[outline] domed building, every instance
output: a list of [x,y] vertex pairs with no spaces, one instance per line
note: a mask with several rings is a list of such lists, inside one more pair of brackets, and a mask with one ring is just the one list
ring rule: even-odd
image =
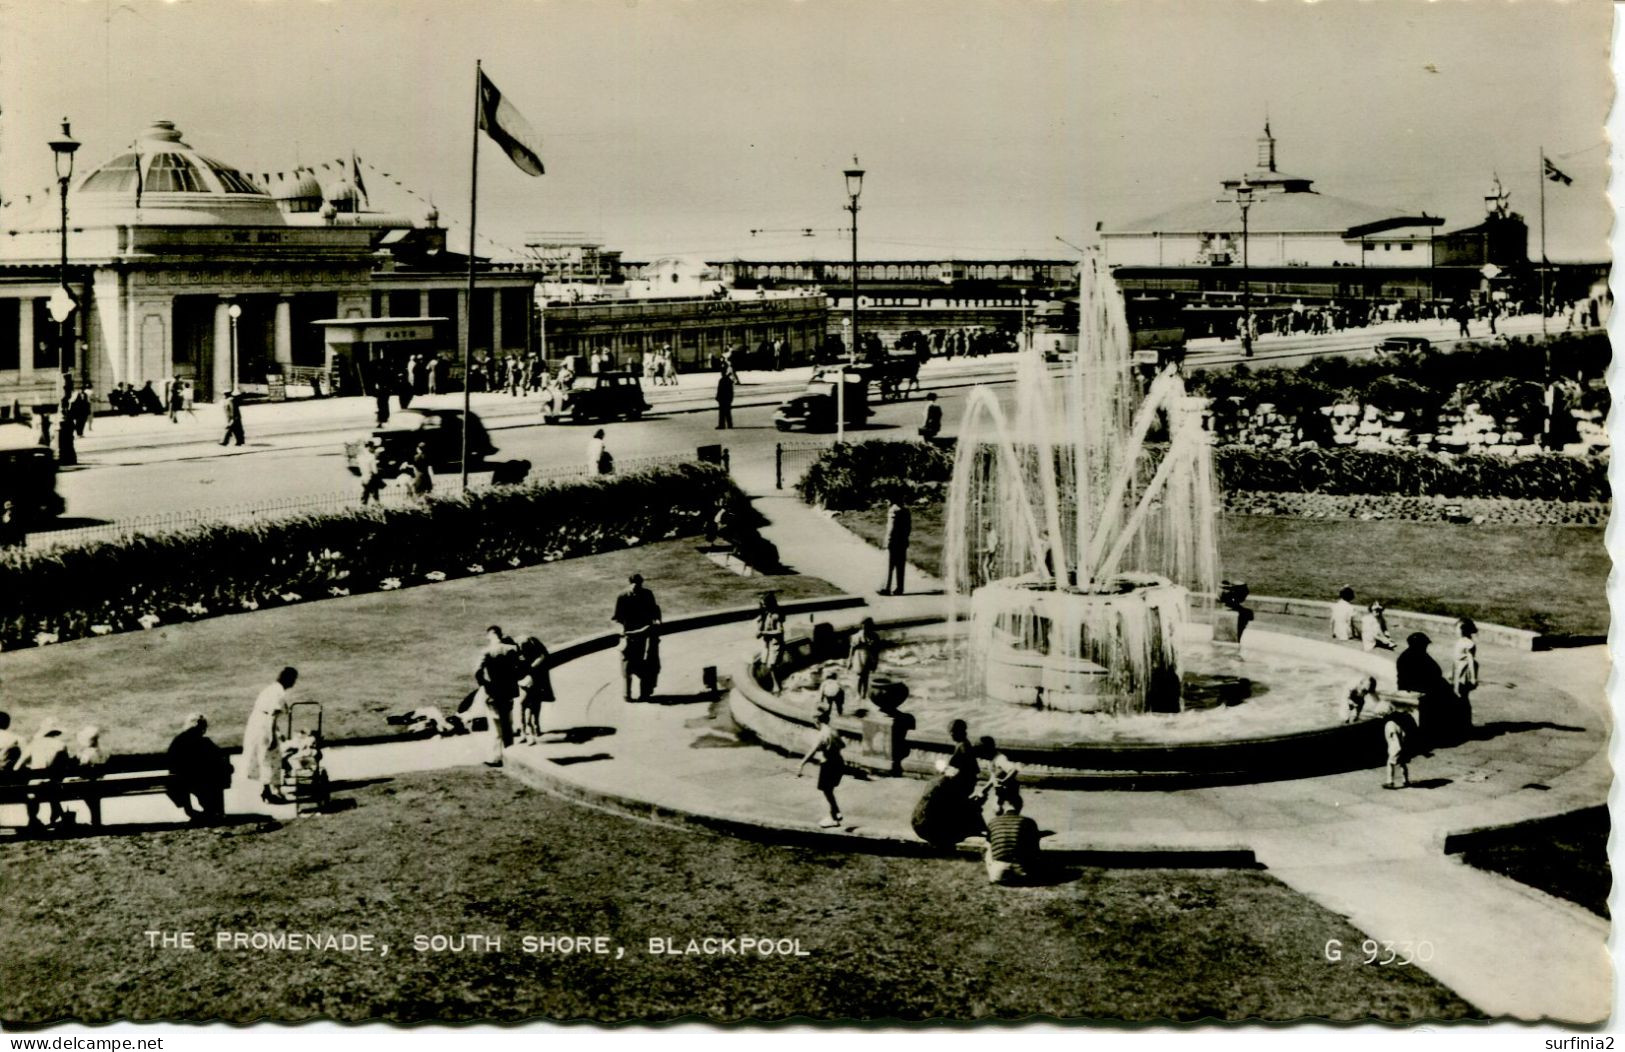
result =
[[[0,213],[0,407],[53,405],[68,375],[93,389],[101,406],[113,385],[188,380],[197,400],[212,400],[231,388],[271,392],[321,376],[324,389],[354,381],[354,354],[399,353],[408,348],[366,349],[375,339],[411,340],[411,349],[460,355],[467,257],[445,252],[446,231],[433,224],[421,226],[410,216],[365,210],[365,194],[345,175],[324,186],[314,171],[302,167],[284,178],[259,180],[192,147],[172,121],[157,121],[123,150],[74,178],[69,191],[68,288],[78,307],[61,330],[46,306],[59,287],[60,211],[55,196]],[[476,347],[524,350],[529,344],[529,278],[505,273],[483,281],[474,321]],[[339,319],[405,319],[420,325],[332,325]],[[499,318],[505,302],[515,319]]]

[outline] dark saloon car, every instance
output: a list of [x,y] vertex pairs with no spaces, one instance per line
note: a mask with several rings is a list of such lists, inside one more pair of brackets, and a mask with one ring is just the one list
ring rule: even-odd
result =
[[[385,478],[395,477],[412,458],[419,443],[427,443],[432,470],[439,473],[460,472],[462,468],[462,411],[450,409],[409,408],[395,411],[386,425],[355,441],[344,444],[350,473],[360,475],[357,460],[361,447],[369,438],[380,442],[380,462]],[[469,471],[478,471],[486,466],[486,460],[497,452],[477,414],[468,413]]]
[[[788,431],[798,427],[810,431],[835,431],[838,401],[835,381],[840,371],[828,368],[815,374],[802,392],[784,401],[775,411],[774,422],[778,431]],[[845,390],[845,422],[848,427],[863,426],[872,414],[868,404],[869,371],[863,366],[849,366],[846,371]]]
[[642,393],[640,378],[634,373],[621,371],[577,375],[562,398],[562,404],[548,403],[544,415],[545,421],[552,423],[564,420],[579,422],[620,418],[637,419],[650,408]]

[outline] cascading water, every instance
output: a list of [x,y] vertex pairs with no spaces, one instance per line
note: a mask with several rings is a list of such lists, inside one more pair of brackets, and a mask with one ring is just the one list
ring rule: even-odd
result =
[[1030,350],[1021,352],[1011,415],[986,388],[973,391],[961,426],[946,523],[945,575],[957,616],[969,618],[965,655],[968,683],[992,699],[1061,710],[1127,714],[1179,710],[1180,666],[1176,629],[1188,619],[1188,591],[1211,592],[1216,582],[1215,501],[1210,451],[1199,400],[1187,397],[1176,367],[1167,367],[1142,391],[1134,372],[1121,298],[1098,256],[1090,255],[1081,266],[1078,351],[1072,362],[1056,372]]

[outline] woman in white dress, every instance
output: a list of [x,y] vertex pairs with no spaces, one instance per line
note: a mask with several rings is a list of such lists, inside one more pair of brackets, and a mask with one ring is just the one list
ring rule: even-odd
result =
[[281,756],[282,734],[281,719],[287,708],[287,694],[297,680],[297,669],[285,667],[274,682],[259,692],[243,734],[244,777],[262,784],[261,799],[268,804],[286,803],[280,794],[282,769]]

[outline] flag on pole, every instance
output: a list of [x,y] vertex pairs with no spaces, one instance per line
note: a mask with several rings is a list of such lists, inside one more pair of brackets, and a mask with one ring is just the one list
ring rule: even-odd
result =
[[370,200],[367,193],[362,175],[359,160],[353,151],[351,161],[352,181],[359,194],[361,201],[370,204]]
[[513,105],[507,101],[488,77],[481,72],[479,77],[478,128],[486,132],[495,143],[502,147],[516,166],[529,175],[537,177],[545,173],[540,154],[540,138]]
[[1543,157],[1544,175],[1548,180],[1568,185],[1573,184],[1573,179],[1559,169],[1548,159]]

